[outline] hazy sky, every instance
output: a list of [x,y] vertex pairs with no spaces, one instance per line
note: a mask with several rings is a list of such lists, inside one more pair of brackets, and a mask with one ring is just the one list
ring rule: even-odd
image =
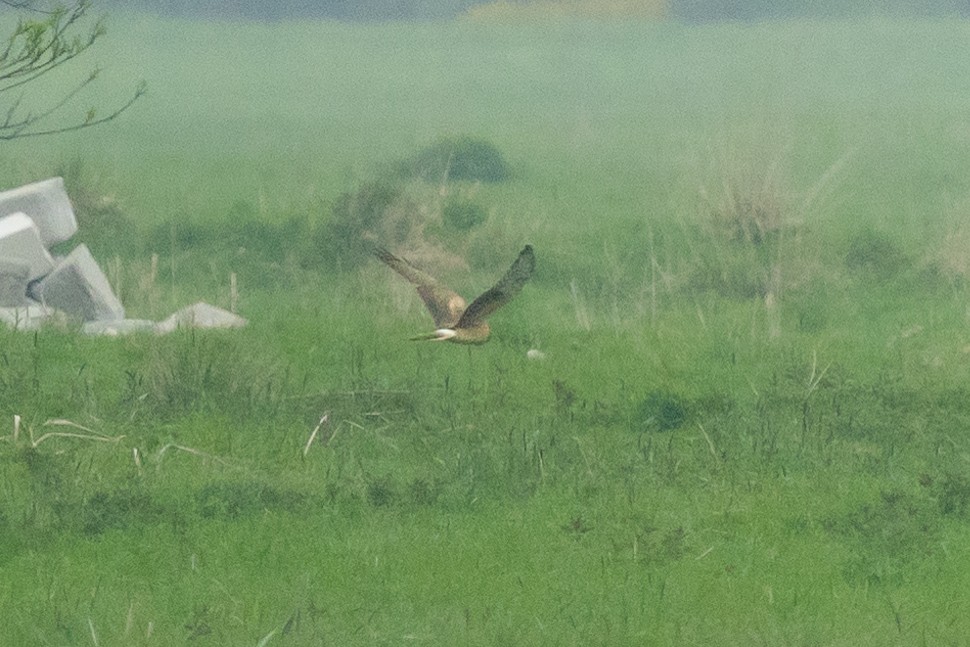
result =
[[[481,0],[95,0],[95,8],[104,7],[119,9],[142,8],[165,14],[208,17],[212,16],[263,19],[325,18],[345,20],[422,20],[453,17],[476,5],[488,3]],[[725,20],[752,20],[797,17],[827,18],[876,14],[913,15],[970,15],[970,3],[966,0],[812,0],[808,2],[804,0],[668,0],[671,17],[694,22]],[[570,4],[583,0],[561,0]],[[594,7],[598,0],[587,0]],[[642,0],[654,4],[658,0]],[[540,0],[553,3],[557,0]],[[526,4],[530,0],[518,0]]]

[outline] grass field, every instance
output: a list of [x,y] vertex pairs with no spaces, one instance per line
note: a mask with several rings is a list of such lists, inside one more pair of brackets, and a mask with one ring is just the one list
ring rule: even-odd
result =
[[[56,328],[28,334],[0,331],[0,636],[10,645],[957,645],[970,635],[970,298],[970,81],[964,56],[970,25],[958,22],[871,21],[692,26],[616,23],[378,25],[201,23],[117,16],[98,51],[103,101],[123,97],[144,77],[151,93],[116,123],[56,139],[5,143],[0,155],[3,187],[62,172],[77,203],[81,232],[134,317],[157,318],[200,299],[228,308],[230,273],[238,276],[238,311],[252,323],[231,333],[181,331],[166,337],[86,338]],[[373,198],[381,204],[377,227],[468,296],[491,285],[526,242],[535,247],[539,268],[519,298],[492,318],[493,340],[478,348],[407,342],[431,324],[415,293],[379,261],[352,255],[333,224]],[[496,184],[401,177],[393,171],[445,136],[487,140],[509,161],[511,179]],[[450,203],[478,206],[488,218],[461,232],[441,220]]]

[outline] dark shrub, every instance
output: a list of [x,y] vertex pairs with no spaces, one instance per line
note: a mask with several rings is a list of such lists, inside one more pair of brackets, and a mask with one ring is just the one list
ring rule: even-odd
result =
[[655,390],[647,395],[638,407],[633,420],[633,429],[638,432],[659,431],[669,431],[679,428],[685,423],[688,413],[686,404],[680,396],[665,391]]
[[909,260],[893,239],[885,234],[870,229],[866,229],[851,237],[844,261],[846,266],[850,270],[871,275],[875,278],[882,280],[892,278],[909,265]]
[[490,143],[484,140],[466,136],[441,139],[401,162],[398,167],[399,176],[419,178],[431,182],[440,182],[444,180],[465,181],[477,181],[493,183],[507,180],[510,176],[510,169],[501,152]]

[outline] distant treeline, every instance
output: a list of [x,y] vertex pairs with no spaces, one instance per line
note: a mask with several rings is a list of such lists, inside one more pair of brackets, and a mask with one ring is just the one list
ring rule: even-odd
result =
[[867,16],[932,17],[970,16],[970,3],[964,0],[743,0],[670,0],[671,13],[674,17],[691,22],[736,21],[750,21],[795,18],[813,18],[824,19]]
[[405,20],[426,20],[455,17],[470,7],[481,4],[480,0],[367,0],[95,0],[95,4],[106,8],[128,9],[135,7],[164,15],[267,20],[304,19],[330,19],[346,21]]
[[[346,21],[429,20],[455,17],[481,5],[500,5],[500,9],[527,7],[533,10],[526,14],[533,18],[537,12],[548,10],[551,15],[567,15],[571,12],[580,15],[596,15],[597,11],[614,16],[621,14],[615,8],[626,6],[630,7],[629,16],[649,15],[637,10],[640,5],[665,6],[666,10],[654,11],[650,15],[662,15],[687,22],[742,21],[794,18],[835,18],[872,15],[921,16],[970,16],[970,3],[966,0],[787,0],[628,0],[605,2],[598,0],[284,0],[95,0],[104,7],[121,9],[137,7],[165,15],[273,20],[296,19],[330,19]],[[516,15],[505,10],[502,15]]]

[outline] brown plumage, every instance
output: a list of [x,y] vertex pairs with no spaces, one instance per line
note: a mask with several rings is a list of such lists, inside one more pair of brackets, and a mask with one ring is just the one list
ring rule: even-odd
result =
[[490,328],[485,319],[515,296],[532,275],[535,267],[535,260],[532,245],[526,245],[504,276],[491,288],[479,296],[468,306],[462,297],[407,261],[396,256],[384,248],[375,248],[375,255],[416,287],[419,294],[431,314],[437,329],[433,332],[413,338],[415,340],[448,340],[456,343],[477,344],[484,343],[489,338]]

